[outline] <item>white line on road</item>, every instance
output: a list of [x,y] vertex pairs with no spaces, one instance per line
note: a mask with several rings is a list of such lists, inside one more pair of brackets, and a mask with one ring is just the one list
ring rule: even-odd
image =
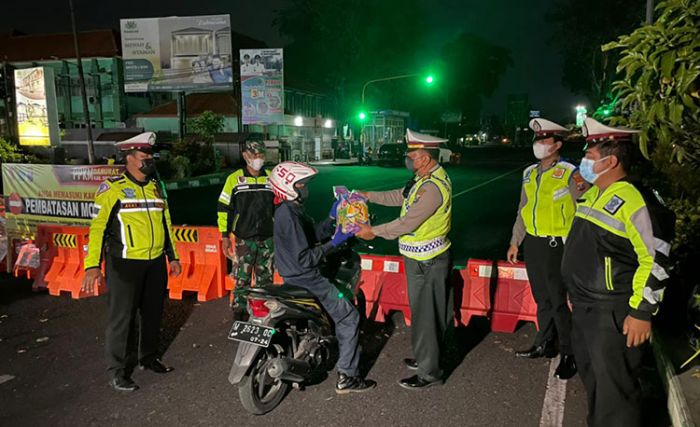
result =
[[566,393],[566,381],[558,379],[554,377],[555,370],[559,363],[560,357],[552,358],[550,365],[549,374],[539,427],[560,427],[563,423],[565,403]]
[[505,173],[495,177],[489,180],[474,186],[466,189],[452,196],[453,200],[454,199],[462,195],[482,187],[493,182],[513,173],[522,170],[524,166],[520,166],[517,168],[509,171]]

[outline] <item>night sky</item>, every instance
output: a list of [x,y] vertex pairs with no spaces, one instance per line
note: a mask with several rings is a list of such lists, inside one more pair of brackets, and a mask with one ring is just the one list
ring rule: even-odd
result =
[[[471,31],[488,40],[511,49],[514,65],[504,76],[495,94],[486,104],[486,113],[504,114],[506,95],[510,93],[528,93],[533,107],[554,118],[573,116],[573,106],[581,100],[561,85],[560,57],[549,41],[549,32],[543,15],[556,0],[543,0],[527,2],[522,0],[425,0],[431,27],[427,46],[416,47],[422,49],[437,48],[463,30]],[[121,0],[112,2],[92,0],[74,0],[79,30],[118,28],[120,18],[199,15],[230,13],[233,30],[264,41],[272,47],[283,46],[286,42],[271,25],[276,12],[289,2],[282,0]],[[71,31],[67,0],[35,0],[30,2],[5,1],[0,19],[0,31],[18,30],[27,33]]]

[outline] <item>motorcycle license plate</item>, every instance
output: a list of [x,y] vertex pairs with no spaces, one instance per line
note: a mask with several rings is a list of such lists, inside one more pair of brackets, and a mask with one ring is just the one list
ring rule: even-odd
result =
[[235,321],[227,337],[232,340],[249,343],[263,347],[268,347],[275,332],[274,328],[256,325],[250,323],[239,321]]

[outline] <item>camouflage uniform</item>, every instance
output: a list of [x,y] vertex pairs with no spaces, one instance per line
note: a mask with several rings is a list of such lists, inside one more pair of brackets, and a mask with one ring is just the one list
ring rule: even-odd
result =
[[[235,236],[235,254],[233,262],[232,276],[236,279],[236,288],[240,289],[252,286],[266,286],[272,283],[273,228],[274,198],[268,181],[269,171],[263,167],[257,176],[252,175],[246,166],[229,175],[218,200],[218,227],[224,237]],[[245,151],[254,154],[265,153],[265,148],[262,142],[246,142]]]
[[254,240],[236,239],[235,244],[235,259],[232,274],[236,281],[237,288],[242,288],[251,286],[253,275],[255,276],[255,286],[267,286],[272,284],[273,255],[274,249],[272,237],[264,240]]

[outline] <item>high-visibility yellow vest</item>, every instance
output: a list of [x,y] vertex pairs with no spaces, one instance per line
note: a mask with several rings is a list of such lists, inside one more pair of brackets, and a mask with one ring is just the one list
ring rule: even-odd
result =
[[429,260],[447,251],[451,244],[447,236],[451,228],[451,203],[452,193],[451,182],[444,168],[439,167],[434,172],[418,180],[411,189],[402,206],[401,217],[405,216],[412,206],[418,199],[421,186],[429,182],[436,185],[442,196],[442,203],[435,213],[420,225],[414,232],[399,236],[399,249],[401,254],[409,258],[421,261]]
[[552,167],[541,174],[537,164],[528,167],[523,173],[523,188],[527,197],[527,203],[520,211],[527,233],[534,236],[555,236],[562,237],[567,236],[576,211],[576,207],[569,190],[569,185],[573,172],[577,170],[576,166],[564,161],[560,161]]

